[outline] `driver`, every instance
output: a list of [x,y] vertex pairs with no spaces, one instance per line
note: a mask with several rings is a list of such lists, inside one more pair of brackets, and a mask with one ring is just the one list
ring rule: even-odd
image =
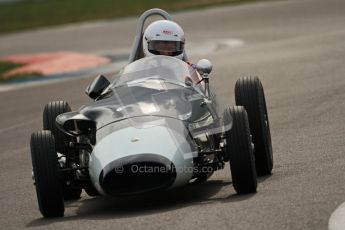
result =
[[195,65],[185,60],[186,56],[184,50],[185,38],[183,29],[176,23],[172,21],[168,20],[157,20],[149,25],[146,29],[143,36],[143,49],[145,57],[156,55],[162,55],[171,56],[179,59],[184,61],[189,64],[190,68],[191,75],[194,82],[200,81],[201,77],[197,74]]
[[143,36],[143,49],[145,57],[156,55],[165,55],[175,57],[182,60],[184,59],[184,45],[185,41],[184,32],[180,26],[176,23],[172,21],[168,20],[159,20],[150,24],[146,29]]

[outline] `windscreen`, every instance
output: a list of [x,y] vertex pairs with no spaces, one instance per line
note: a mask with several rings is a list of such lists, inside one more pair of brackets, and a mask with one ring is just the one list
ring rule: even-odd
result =
[[193,77],[193,69],[187,64],[175,58],[162,56],[155,56],[136,61],[125,67],[123,71],[115,77],[113,82],[100,99],[89,106],[84,107],[80,112],[94,120],[96,119],[98,128],[102,127],[120,120],[128,119],[132,125],[138,127],[144,124],[139,118],[149,119],[150,117],[154,120],[168,118],[173,118],[183,121],[196,132],[203,131],[211,126],[216,126],[218,132],[220,127],[216,123],[219,117],[214,105],[209,103],[209,99],[205,97],[203,87],[198,83],[200,79]]
[[115,75],[114,81],[111,87],[116,87],[132,82],[133,84],[137,81],[143,82],[147,79],[159,79],[184,86],[191,86],[197,88],[197,90],[201,89],[202,84],[198,84],[201,80],[195,69],[190,66],[186,63],[176,58],[162,55],[156,55],[158,56],[147,57],[134,62],[128,65],[116,76]]

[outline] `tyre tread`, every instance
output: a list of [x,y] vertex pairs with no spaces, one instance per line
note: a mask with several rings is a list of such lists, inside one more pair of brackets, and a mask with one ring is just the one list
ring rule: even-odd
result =
[[[271,159],[272,153],[272,149],[270,133],[271,132],[265,133],[264,128],[264,113],[267,108],[266,108],[264,92],[261,82],[258,77],[244,77],[237,80],[235,87],[235,95],[236,105],[244,106],[247,111],[248,115],[251,132],[255,146],[255,160],[257,172],[259,176],[268,175],[271,173],[273,167],[273,163]],[[266,113],[267,116],[267,110]],[[269,122],[268,125],[269,128]]]
[[58,164],[57,157],[55,149],[54,137],[50,131],[39,131],[32,134],[30,143],[31,149],[31,155],[36,187],[36,192],[40,211],[44,217],[58,217],[63,216],[64,212],[64,206],[63,199],[59,182],[58,173]]
[[58,129],[55,122],[58,115],[71,111],[71,109],[67,102],[63,101],[54,101],[49,103],[44,107],[43,118],[43,129],[52,131],[53,134],[55,138],[56,150],[61,153],[66,153],[67,150],[65,145],[65,141],[71,140],[72,138]]
[[228,131],[227,138],[227,145],[229,149],[227,152],[229,153],[230,167],[234,187],[237,193],[242,194],[256,192],[257,184],[257,178],[256,173],[253,153],[251,147],[250,134],[249,130],[249,125],[246,110],[241,106],[235,106],[231,108],[225,113],[231,114],[233,121],[233,125],[232,129]]

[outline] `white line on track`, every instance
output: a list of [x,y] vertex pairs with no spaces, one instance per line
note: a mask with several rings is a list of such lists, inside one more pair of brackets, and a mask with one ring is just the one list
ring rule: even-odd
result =
[[200,56],[204,56],[209,54],[220,50],[236,48],[243,45],[244,41],[239,39],[231,38],[227,38],[223,39],[215,39],[206,41],[189,43],[185,46],[187,46],[187,55],[190,56],[196,55]]
[[328,229],[331,230],[344,230],[345,228],[345,202],[344,202],[333,212],[329,220],[328,225]]

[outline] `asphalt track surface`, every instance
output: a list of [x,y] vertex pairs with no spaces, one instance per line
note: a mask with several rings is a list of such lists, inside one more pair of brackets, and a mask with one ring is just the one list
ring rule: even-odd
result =
[[[237,196],[231,184],[229,168],[218,172],[205,184],[187,186],[179,190],[158,195],[124,199],[104,198],[90,198],[83,194],[82,200],[72,203],[66,203],[65,218],[44,220],[38,211],[36,197],[31,178],[31,163],[29,147],[29,134],[42,128],[42,111],[44,104],[51,100],[67,100],[75,109],[90,100],[82,93],[91,78],[81,78],[39,86],[32,86],[0,93],[0,141],[1,145],[0,162],[0,207],[0,229],[231,229],[327,229],[328,220],[334,210],[345,201],[345,117],[345,0],[291,0],[277,2],[273,1],[232,7],[221,7],[174,14],[175,20],[184,26],[189,44],[202,44],[223,39],[239,39],[243,41],[243,45],[231,48],[219,45],[210,52],[190,56],[193,61],[203,57],[210,59],[215,65],[210,81],[217,89],[217,94],[224,103],[233,104],[233,89],[236,79],[241,76],[258,75],[264,84],[269,111],[275,163],[272,176],[261,178],[256,195]],[[64,50],[95,52],[107,50],[121,51],[131,46],[137,20],[129,18],[122,21],[109,21],[10,35],[0,37],[1,54]]]

